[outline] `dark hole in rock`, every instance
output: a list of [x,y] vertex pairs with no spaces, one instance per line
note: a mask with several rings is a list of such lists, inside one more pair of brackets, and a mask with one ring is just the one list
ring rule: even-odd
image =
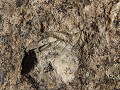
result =
[[23,5],[23,0],[16,0],[16,7],[21,7],[22,3]]
[[40,89],[39,88],[39,84],[32,76],[28,74],[29,75],[25,75],[25,76],[32,85],[32,87],[36,90]]
[[41,33],[43,33],[45,28],[42,22],[41,24],[41,30],[40,28]]
[[2,22],[2,15],[0,15],[0,22]]
[[90,5],[91,1],[90,3],[90,0],[80,0],[80,2],[86,5]]
[[96,65],[97,68],[100,68],[100,65]]
[[114,20],[113,23],[115,27],[118,27],[120,23],[120,20]]
[[94,21],[91,25],[92,29],[97,32],[99,32],[99,30],[98,26]]
[[51,62],[49,62],[47,67],[44,68],[44,72],[46,73],[50,71],[53,71],[54,69],[52,66]]
[[36,55],[34,50],[29,50],[27,53],[25,50],[25,54],[23,58],[21,66],[22,66],[21,75],[24,75],[30,72],[35,66],[37,62],[37,60]]
[[30,20],[26,22],[26,25],[32,26],[32,20]]
[[116,88],[113,90],[120,90],[120,88],[116,89]]

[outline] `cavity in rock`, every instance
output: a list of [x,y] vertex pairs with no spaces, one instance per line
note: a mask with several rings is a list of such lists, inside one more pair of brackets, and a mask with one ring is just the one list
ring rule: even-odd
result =
[[37,62],[37,60],[36,55],[34,50],[29,50],[27,53],[25,50],[25,54],[22,61],[21,68],[22,66],[21,75],[24,75],[30,72],[35,66]]
[[21,7],[21,6],[23,3],[23,1],[21,0],[16,0],[16,7]]
[[41,33],[43,33],[45,28],[42,22],[41,24],[41,30],[40,28]]
[[98,26],[94,21],[91,25],[92,29],[97,32],[99,32],[99,30]]

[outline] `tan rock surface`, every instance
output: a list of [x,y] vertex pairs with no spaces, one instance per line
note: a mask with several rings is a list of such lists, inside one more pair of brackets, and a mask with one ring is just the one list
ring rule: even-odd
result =
[[120,0],[0,0],[0,90],[119,90],[120,88]]

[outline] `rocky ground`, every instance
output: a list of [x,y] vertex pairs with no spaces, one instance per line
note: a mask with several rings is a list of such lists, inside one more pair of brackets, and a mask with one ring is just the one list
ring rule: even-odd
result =
[[120,0],[0,0],[0,90],[120,90]]

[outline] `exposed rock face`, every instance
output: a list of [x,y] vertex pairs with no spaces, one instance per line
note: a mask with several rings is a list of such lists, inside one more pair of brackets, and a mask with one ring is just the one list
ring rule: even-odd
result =
[[119,49],[120,35],[120,0],[0,0],[0,90],[120,90],[120,53]]
[[[59,86],[59,84],[71,82],[73,79],[74,81],[75,76],[74,75],[75,71],[77,71],[78,65],[78,61],[77,56],[74,55],[71,51],[71,47],[67,44],[63,43],[65,42],[58,41],[54,41],[56,42],[51,43],[45,47],[44,48],[43,50],[37,53],[38,63],[39,62],[35,69],[35,71],[33,71],[32,70],[31,75],[36,78],[37,81],[38,79],[38,83],[41,79],[47,80],[46,81],[48,85],[48,90],[49,88],[53,88],[53,89],[57,86]],[[39,75],[36,77],[33,75],[35,74]],[[37,52],[37,50],[35,51]],[[49,85],[50,84],[52,85]]]

